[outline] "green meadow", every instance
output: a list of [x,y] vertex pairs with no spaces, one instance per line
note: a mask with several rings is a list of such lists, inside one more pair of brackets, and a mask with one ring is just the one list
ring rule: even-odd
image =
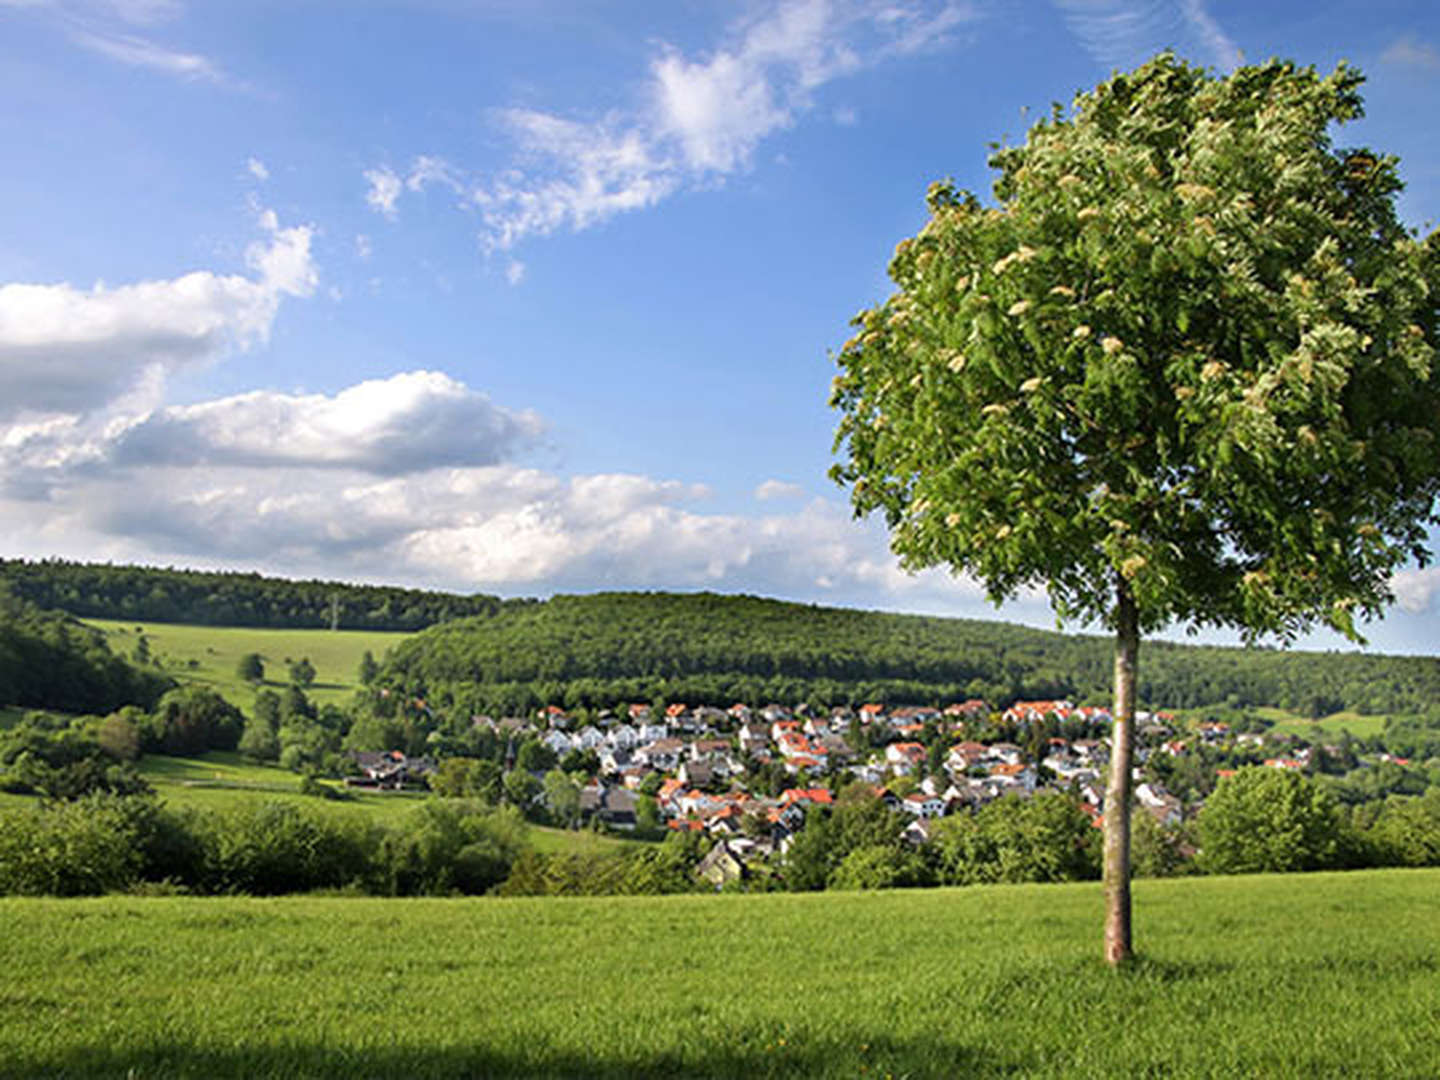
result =
[[356,688],[359,663],[368,649],[378,662],[388,650],[410,635],[394,632],[307,629],[303,630],[225,627],[87,619],[83,621],[105,632],[112,651],[128,657],[134,653],[141,631],[147,639],[151,655],[161,661],[165,672],[180,681],[210,687],[248,714],[256,688],[237,676],[238,661],[247,653],[259,653],[265,663],[266,685],[278,690],[289,684],[289,664],[306,656],[315,667],[318,675],[306,694],[317,704],[344,704]]
[[0,992],[0,1075],[171,1077],[359,1076],[1075,1076],[1428,1076],[1440,1061],[1440,870],[1138,881],[1136,934],[1143,958],[1130,970],[1112,974],[1099,961],[1101,895],[1097,884],[1021,886],[877,893],[581,899],[376,900],[351,898],[212,899],[117,897],[80,900],[0,900],[8,976]]
[[[187,758],[147,755],[136,764],[141,774],[154,788],[157,796],[171,806],[221,810],[240,805],[267,800],[291,801],[333,813],[364,813],[383,823],[395,823],[431,796],[424,792],[384,792],[345,788],[337,781],[321,781],[333,789],[344,789],[349,798],[333,802],[300,793],[300,776],[277,767],[247,762],[239,753],[212,751],[202,757]],[[615,849],[639,842],[586,831],[574,831],[531,825],[527,829],[530,845],[541,853],[571,853]],[[11,795],[12,800],[23,801],[28,797]]]
[[1344,730],[1353,736],[1362,738],[1382,734],[1388,717],[1384,714],[1362,715],[1352,711],[1343,711],[1315,720],[1298,717],[1278,709],[1263,708],[1255,710],[1261,716],[1275,721],[1273,730],[1310,739],[1321,738],[1336,740]]

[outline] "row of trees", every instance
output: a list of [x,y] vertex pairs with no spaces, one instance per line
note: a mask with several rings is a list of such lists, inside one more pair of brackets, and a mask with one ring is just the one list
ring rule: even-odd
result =
[[[0,894],[73,895],[146,888],[197,893],[274,894],[336,888],[387,896],[452,894],[555,895],[651,894],[699,890],[694,870],[711,843],[697,834],[673,833],[663,842],[616,850],[542,854],[531,849],[519,810],[458,797],[429,799],[392,825],[359,813],[322,812],[292,801],[257,803],[222,811],[175,810],[143,795],[106,793],[0,811]],[[815,809],[785,858],[749,877],[743,888],[805,891],[1085,880],[1099,876],[1099,834],[1074,801],[1062,794],[1000,799],[978,810],[933,822],[931,843],[916,849],[900,837],[907,820],[856,785],[832,809]],[[1136,870],[1143,875],[1285,872],[1367,866],[1440,866],[1440,789],[1418,798],[1393,797],[1362,818],[1345,814],[1321,787],[1301,775],[1272,769],[1247,769],[1223,782],[1192,829],[1166,829],[1141,813],[1135,835]]]
[[339,627],[349,629],[412,631],[452,618],[492,614],[508,604],[525,604],[485,595],[470,596],[393,587],[271,578],[252,573],[214,572],[46,560],[0,559],[0,580],[9,583],[15,594],[41,607],[86,617],[208,625],[289,628]]
[[428,800],[394,825],[380,824],[367,815],[325,812],[293,802],[271,801],[221,810],[176,810],[145,796],[93,794],[82,799],[0,811],[0,894],[77,895],[148,888],[202,894],[242,893],[268,895],[340,888],[382,896],[481,894],[506,881],[512,865],[528,847],[525,824],[514,811],[449,800]]

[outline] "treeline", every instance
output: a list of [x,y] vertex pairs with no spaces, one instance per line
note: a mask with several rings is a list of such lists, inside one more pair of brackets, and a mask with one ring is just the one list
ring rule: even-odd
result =
[[105,713],[129,704],[150,708],[173,683],[161,674],[136,668],[110,651],[103,634],[62,613],[46,610],[11,594],[0,580],[0,705],[75,713]]
[[[450,895],[644,895],[707,890],[697,873],[711,841],[694,833],[673,833],[661,844],[638,844],[621,850],[542,854],[532,849],[519,811],[467,799],[431,798],[394,823],[276,800],[223,810],[173,809],[146,795],[102,794],[0,810],[0,894],[78,896],[120,891],[271,895],[331,889],[381,896]],[[784,857],[758,866],[726,887],[752,891],[816,891],[1087,880],[1099,875],[1099,834],[1074,799],[1064,794],[1001,798],[977,810],[934,821],[929,843],[916,848],[901,835],[909,817],[889,809],[861,784],[842,794],[833,809],[815,808]],[[1392,797],[1361,814],[1349,813],[1309,778],[1291,772],[1249,767],[1223,782],[1196,822],[1165,828],[1142,810],[1135,815],[1134,866],[1137,875],[1272,873],[1371,867],[1440,865],[1440,789],[1419,797]]]
[[82,563],[59,560],[28,561],[0,559],[0,582],[8,582],[14,594],[43,608],[58,609],[82,617],[206,625],[279,628],[328,628],[413,631],[455,618],[491,615],[508,605],[524,605],[527,601],[504,601],[489,595],[467,596],[394,587],[271,578],[252,573],[213,572]]
[[143,795],[92,794],[81,799],[0,810],[0,895],[90,895],[122,891],[266,895],[335,890],[375,896],[553,894],[580,890],[566,885],[572,875],[592,893],[601,881],[612,894],[653,894],[697,891],[693,870],[699,858],[699,844],[686,836],[595,859],[539,855],[530,848],[525,820],[514,809],[452,799],[427,800],[393,823],[380,823],[364,813],[338,813],[289,801],[274,800],[221,810],[175,809]]
[[[1077,702],[1106,703],[1111,692],[1112,643],[1106,638],[1048,632],[994,622],[887,614],[801,605],[751,597],[708,594],[609,593],[503,607],[490,619],[462,619],[431,628],[396,647],[373,684],[440,709],[519,713],[547,704],[592,708],[659,699],[722,706],[738,701],[824,704],[939,703],[977,697],[999,707],[1021,698],[1068,698]],[[1141,667],[1140,698],[1158,708],[1282,706],[1312,716],[1347,708],[1369,713],[1415,711],[1440,698],[1440,659],[1213,647],[1147,642]]]

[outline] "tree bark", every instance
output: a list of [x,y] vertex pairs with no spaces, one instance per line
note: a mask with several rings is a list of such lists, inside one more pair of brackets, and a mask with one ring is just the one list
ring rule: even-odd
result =
[[1127,584],[1123,580],[1117,588],[1113,718],[1110,773],[1104,809],[1104,887],[1106,910],[1104,945],[1106,962],[1113,967],[1123,964],[1132,954],[1130,876],[1130,833],[1136,676],[1139,646],[1138,611]]

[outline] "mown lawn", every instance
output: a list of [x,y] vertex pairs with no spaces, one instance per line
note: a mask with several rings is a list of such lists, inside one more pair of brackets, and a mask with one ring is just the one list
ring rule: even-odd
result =
[[1119,976],[1099,964],[1100,891],[1097,885],[1000,887],[887,893],[542,900],[192,899],[0,900],[6,935],[6,980],[0,987],[0,1075],[231,1076],[914,1076],[1433,1076],[1440,1058],[1440,871],[1389,871],[1323,875],[1137,882],[1137,938],[1145,957]]
[[289,663],[307,657],[316,668],[317,678],[306,694],[318,704],[346,702],[355,689],[359,664],[367,649],[379,662],[387,651],[410,635],[399,632],[304,630],[221,627],[86,619],[86,623],[106,632],[111,650],[128,657],[135,651],[141,631],[148,641],[151,655],[161,660],[165,672],[177,680],[208,686],[249,714],[256,688],[237,676],[239,658],[253,652],[263,656],[267,685],[278,690],[289,684]]

